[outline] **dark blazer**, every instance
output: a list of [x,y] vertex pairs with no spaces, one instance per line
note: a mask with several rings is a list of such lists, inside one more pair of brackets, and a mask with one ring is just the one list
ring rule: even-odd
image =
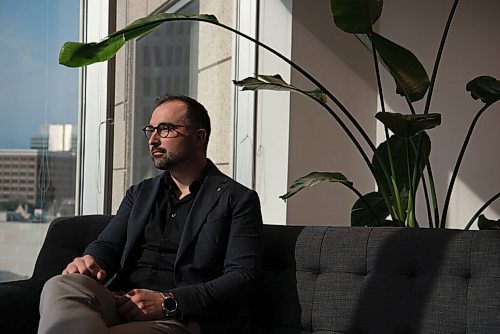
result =
[[[262,222],[259,199],[256,192],[245,187],[223,174],[209,161],[209,167],[206,178],[194,201],[181,238],[174,267],[174,272],[176,287],[172,291],[176,298],[183,319],[194,319],[199,321],[203,333],[244,332],[249,314],[247,310],[248,300],[255,292],[255,283],[260,274],[262,250],[261,242],[262,230]],[[116,215],[97,239],[86,248],[85,253],[94,256],[102,268],[106,270],[109,278],[116,273],[118,278],[130,265],[129,261],[149,219],[160,184],[161,175],[154,178],[147,179],[129,188]]]

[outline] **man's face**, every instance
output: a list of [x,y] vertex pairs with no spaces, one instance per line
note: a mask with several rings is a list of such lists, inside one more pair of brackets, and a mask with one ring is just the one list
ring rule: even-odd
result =
[[[162,170],[169,170],[182,164],[189,161],[196,153],[195,136],[185,127],[177,127],[173,126],[167,138],[162,138],[157,131],[153,132],[151,137],[148,142],[150,153],[155,167]],[[185,103],[181,101],[174,100],[162,104],[153,111],[150,121],[150,125],[157,128],[161,123],[173,125],[188,126],[186,117],[187,113],[187,107]]]

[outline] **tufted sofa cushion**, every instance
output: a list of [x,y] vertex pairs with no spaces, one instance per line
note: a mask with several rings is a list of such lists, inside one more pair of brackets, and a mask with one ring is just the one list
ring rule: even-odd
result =
[[268,333],[496,333],[500,332],[500,233],[493,231],[470,231],[393,228],[311,227],[265,226],[264,280],[262,289],[269,303],[259,318],[268,323]]
[[[393,228],[313,227],[264,225],[264,238],[263,277],[255,308],[258,314],[254,333],[278,334],[385,333],[500,333],[500,231],[469,231]],[[37,306],[40,289],[46,279],[60,272],[69,259],[80,254],[87,243],[95,238],[111,217],[97,215],[58,219],[52,223],[36,264],[33,277],[28,280],[0,283],[1,314],[0,333],[35,333],[38,321]]]

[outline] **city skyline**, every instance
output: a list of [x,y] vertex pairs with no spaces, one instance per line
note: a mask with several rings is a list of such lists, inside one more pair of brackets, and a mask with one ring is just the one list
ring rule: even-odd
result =
[[31,0],[27,1],[1,0],[0,5],[0,42],[2,46],[0,53],[0,60],[3,65],[0,77],[0,111],[2,115],[0,119],[0,149],[18,149],[29,148],[31,136],[38,134],[44,125],[57,123],[77,125],[78,70],[65,67],[58,64],[58,54],[63,42],[70,40],[75,41],[79,39],[79,1],[51,0]]

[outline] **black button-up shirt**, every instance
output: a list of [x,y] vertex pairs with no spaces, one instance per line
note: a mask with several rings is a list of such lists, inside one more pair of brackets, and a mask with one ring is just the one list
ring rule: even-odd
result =
[[142,240],[136,253],[137,260],[124,284],[120,284],[120,288],[126,291],[136,288],[144,288],[159,291],[166,291],[175,287],[174,266],[178,248],[185,224],[195,198],[205,178],[207,167],[200,176],[189,187],[190,194],[179,200],[177,197],[178,189],[168,172],[162,179],[160,187],[150,219],[145,228]]

